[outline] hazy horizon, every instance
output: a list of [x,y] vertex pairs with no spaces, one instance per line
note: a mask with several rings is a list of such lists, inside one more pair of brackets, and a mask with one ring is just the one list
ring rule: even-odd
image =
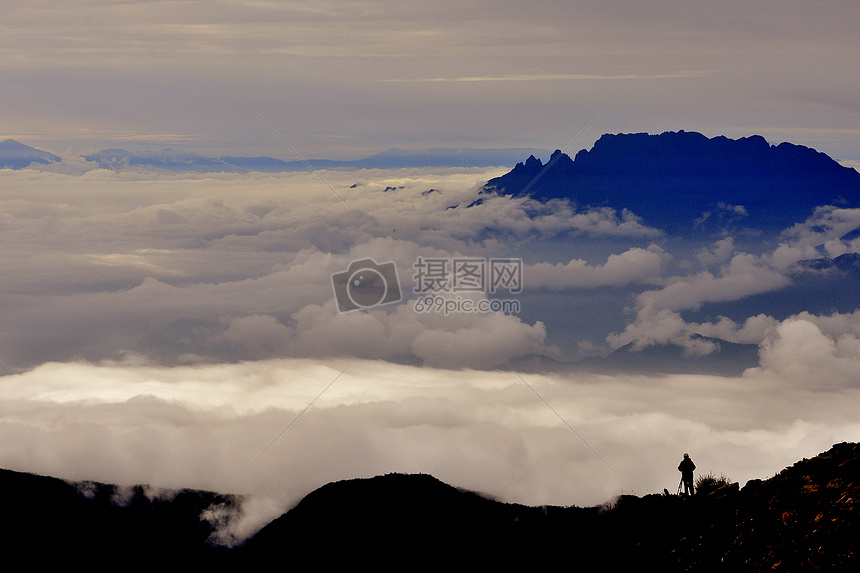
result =
[[304,158],[354,159],[386,149],[521,147],[562,149],[612,101],[616,103],[580,141],[586,149],[600,133],[649,132],[683,129],[733,137],[754,134],[813,147],[838,159],[860,160],[860,120],[856,99],[860,44],[857,37],[858,7],[846,3],[767,2],[693,6],[672,0],[644,6],[612,3],[546,2],[538,6],[516,0],[500,2],[340,2],[135,2],[100,0],[84,4],[14,3],[5,7],[4,33],[0,39],[4,100],[0,118],[6,136],[58,152],[72,146],[77,153],[115,147],[247,150],[249,155],[275,155],[286,150],[241,100],[250,103]]

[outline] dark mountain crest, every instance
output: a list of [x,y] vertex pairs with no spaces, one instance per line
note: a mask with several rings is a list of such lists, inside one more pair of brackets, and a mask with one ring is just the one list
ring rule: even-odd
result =
[[[554,172],[565,172],[569,170],[573,163],[571,158],[557,149],[551,155],[546,165],[554,169]],[[526,173],[535,175],[540,173],[540,170],[545,167],[541,160],[532,155],[526,161],[517,163],[512,172],[513,173]]]
[[534,200],[569,199],[581,206],[626,208],[643,217],[646,225],[659,227],[670,233],[689,233],[709,230],[706,214],[718,210],[720,204],[742,207],[752,221],[760,222],[764,227],[779,229],[807,218],[816,206],[834,204],[846,207],[860,207],[860,173],[811,148],[785,143],[770,145],[763,137],[755,135],[734,140],[721,136],[709,138],[699,133],[680,131],[658,134],[604,134],[590,150],[580,150],[573,159],[557,150],[547,163],[548,168],[534,155],[518,164],[508,173],[488,181],[482,192],[516,196],[524,192]]
[[263,529],[242,550],[250,561],[262,563],[292,548],[302,551],[307,565],[316,564],[323,554],[328,565],[366,564],[384,568],[533,570],[575,564],[578,569],[611,571],[648,570],[673,571],[763,571],[778,567],[787,571],[856,570],[860,550],[860,444],[841,443],[810,460],[802,460],[767,480],[750,480],[743,488],[727,479],[702,480],[712,485],[691,498],[669,494],[625,495],[601,507],[533,507],[498,502],[448,486],[430,476],[397,474],[332,483],[307,496],[298,506]]
[[160,498],[150,498],[141,486],[125,488],[90,482],[80,484],[0,469],[0,485],[5,493],[2,516],[9,526],[3,540],[4,556],[9,562],[18,556],[43,565],[70,565],[79,563],[104,567],[133,562],[138,567],[165,564],[224,569],[270,565],[277,557],[296,569],[368,566],[385,570],[533,570],[575,566],[582,570],[621,571],[640,570],[679,571],[857,571],[860,554],[860,444],[840,443],[818,456],[798,462],[766,480],[751,480],[742,488],[730,480],[714,479],[691,498],[671,494],[625,495],[598,507],[527,506],[502,502],[446,484],[427,474],[395,474],[330,483],[307,495],[296,507],[269,524],[242,546],[230,549],[209,542],[215,525],[203,515],[212,506],[238,507],[236,497],[194,490],[180,490]]
[[205,511],[215,508],[238,511],[241,501],[239,497],[192,489],[158,491],[154,496],[152,489],[142,485],[124,487],[91,481],[71,482],[55,478],[0,469],[0,488],[4,493],[2,516],[7,526],[0,545],[7,559],[12,555],[20,555],[32,563],[69,565],[75,563],[103,566],[134,562],[136,567],[161,563],[168,558],[174,562],[189,563],[204,559],[218,560],[227,550],[212,544],[209,539],[216,531],[217,524],[207,520]]

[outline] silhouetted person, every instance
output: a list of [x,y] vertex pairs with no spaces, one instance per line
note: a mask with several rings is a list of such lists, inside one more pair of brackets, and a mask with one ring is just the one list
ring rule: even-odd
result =
[[683,459],[677,468],[682,474],[682,480],[684,487],[684,493],[689,496],[693,494],[693,473],[696,468],[696,466],[690,458],[688,453],[685,453]]

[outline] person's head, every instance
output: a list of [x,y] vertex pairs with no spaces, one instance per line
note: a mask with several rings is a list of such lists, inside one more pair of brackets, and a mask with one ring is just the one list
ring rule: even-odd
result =
[[689,454],[688,453],[684,453],[683,456],[685,458],[689,458]]

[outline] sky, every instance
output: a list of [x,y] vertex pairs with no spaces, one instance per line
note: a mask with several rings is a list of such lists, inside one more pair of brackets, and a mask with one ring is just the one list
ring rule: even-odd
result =
[[294,158],[242,103],[244,97],[305,158],[355,159],[386,149],[533,147],[543,149],[563,149],[612,101],[618,100],[573,149],[586,148],[602,133],[653,132],[682,129],[732,137],[760,134],[774,142],[788,141],[813,147],[841,160],[860,160],[858,92],[860,7],[854,2],[732,1],[711,5],[685,2],[475,1],[337,1],[279,2],[230,0],[37,2],[4,2],[0,36],[1,124],[7,136],[57,152],[85,153],[106,148],[157,149],[165,147]]
[[[166,488],[195,487],[249,495],[244,512],[231,519],[223,540],[240,540],[329,480],[417,471],[507,501],[539,505],[600,505],[623,493],[647,494],[676,489],[680,456],[688,451],[700,469],[744,483],[860,436],[856,407],[860,378],[860,304],[826,272],[797,274],[797,262],[860,252],[860,210],[825,204],[776,236],[757,236],[741,205],[723,208],[724,233],[678,243],[630,211],[557,202],[544,205],[493,196],[468,209],[484,183],[512,166],[279,173],[170,173],[142,169],[103,170],[78,155],[115,146],[138,151],[169,148],[221,155],[356,159],[388,148],[587,148],[601,133],[688,130],[806,144],[847,163],[860,161],[858,8],[854,3],[728,2],[718,5],[557,2],[94,2],[5,2],[0,27],[0,135],[63,155],[61,164],[0,173],[0,467],[67,478]],[[495,298],[518,300],[519,312],[419,312],[415,304],[418,261],[522,260],[522,292],[502,286]],[[694,358],[720,351],[703,336],[758,346],[758,364],[734,373],[602,374],[519,367],[530,354],[564,361],[605,354],[631,343],[638,349],[672,343]],[[341,313],[334,276],[369,258],[385,276],[387,304]],[[464,302],[493,299],[486,290],[461,292]]]

